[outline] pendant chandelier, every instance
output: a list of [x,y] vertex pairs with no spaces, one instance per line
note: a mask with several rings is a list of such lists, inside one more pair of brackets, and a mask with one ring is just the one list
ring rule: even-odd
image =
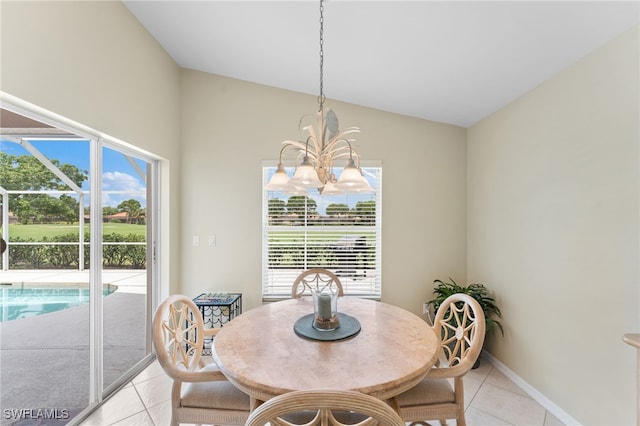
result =
[[[332,110],[324,107],[325,96],[323,90],[323,72],[324,52],[323,48],[324,18],[323,0],[320,1],[320,92],[318,98],[319,108],[315,117],[315,123],[303,125],[303,121],[308,115],[301,118],[299,125],[301,134],[306,136],[305,141],[283,140],[279,156],[279,163],[276,171],[266,186],[266,190],[281,190],[288,193],[298,193],[304,191],[308,188],[316,188],[323,194],[338,194],[348,192],[375,192],[364,176],[360,166],[360,157],[352,145],[353,139],[348,136],[361,131],[356,127],[350,127],[340,132],[337,117]],[[297,166],[293,177],[289,178],[282,162],[283,154],[288,151],[294,151],[296,155]],[[346,163],[338,179],[333,171],[337,161]]]

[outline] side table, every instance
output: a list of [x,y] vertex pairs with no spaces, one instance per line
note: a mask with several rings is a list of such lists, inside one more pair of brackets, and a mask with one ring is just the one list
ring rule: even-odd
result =
[[[222,327],[231,320],[242,313],[242,293],[203,293],[192,300],[198,307],[202,315],[205,327],[211,328]],[[214,337],[210,337],[205,339],[204,344],[203,355],[211,355],[211,345]]]

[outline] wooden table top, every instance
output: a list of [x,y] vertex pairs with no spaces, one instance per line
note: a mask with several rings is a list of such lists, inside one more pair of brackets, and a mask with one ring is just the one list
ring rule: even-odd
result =
[[293,331],[294,323],[301,317],[313,312],[313,306],[310,296],[266,304],[248,311],[237,317],[220,329],[214,340],[212,355],[226,377],[239,388],[257,400],[264,401],[289,391],[309,389],[347,389],[359,391],[383,399],[388,399],[416,385],[424,377],[435,362],[438,340],[432,328],[421,318],[401,308],[375,301],[351,297],[341,297],[338,302],[338,311],[356,318],[360,322],[361,330],[356,336],[344,340],[327,342],[312,340],[300,337]]

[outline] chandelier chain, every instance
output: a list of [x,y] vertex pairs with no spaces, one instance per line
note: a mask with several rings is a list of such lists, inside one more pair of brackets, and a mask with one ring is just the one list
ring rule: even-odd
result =
[[[321,194],[336,194],[356,192],[375,192],[365,177],[360,167],[360,157],[352,146],[351,134],[360,132],[357,127],[351,127],[340,131],[336,114],[331,110],[324,111],[324,104],[325,100],[323,75],[324,57],[324,0],[319,0],[319,22],[320,26],[319,39],[320,80],[318,101],[319,109],[316,115],[316,127],[312,124],[303,125],[303,119],[310,116],[305,114],[299,121],[299,128],[301,135],[308,134],[307,139],[283,141],[277,169],[266,186],[268,190],[284,191],[291,194],[306,193],[307,188],[317,188]],[[300,163],[296,168],[293,177],[289,177],[282,162],[283,154],[288,148],[295,149]],[[346,161],[338,180],[334,173],[334,164],[336,160]]]
[[324,11],[323,0],[320,0],[320,16],[319,20],[320,24],[320,37],[319,41],[320,49],[319,53],[320,63],[320,94],[318,99],[319,105],[319,111],[322,111],[325,98],[323,90],[323,73],[324,53],[323,49],[324,41],[323,37],[324,27]]

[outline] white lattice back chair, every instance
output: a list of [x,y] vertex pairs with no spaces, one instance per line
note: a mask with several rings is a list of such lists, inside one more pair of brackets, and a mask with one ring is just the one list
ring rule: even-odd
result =
[[325,289],[336,288],[340,298],[344,295],[341,281],[334,273],[326,269],[320,268],[313,268],[303,272],[297,277],[292,286],[292,298],[298,298],[304,295],[310,295],[311,289],[321,290]]
[[[357,426],[405,426],[405,422],[388,404],[377,398],[359,392],[346,390],[305,390],[285,393],[269,400],[254,410],[244,426],[263,426],[267,424],[274,426],[295,426],[299,425],[310,426],[340,426],[355,425],[350,421],[344,423],[339,420],[339,416],[334,416],[335,413],[360,415]],[[295,414],[302,412],[311,412],[312,420],[306,419],[300,422],[294,421]]]
[[230,383],[217,367],[216,363],[206,364],[202,358],[204,337],[216,335],[217,329],[205,329],[200,311],[191,299],[182,295],[173,295],[165,299],[156,310],[153,321],[153,341],[159,363],[167,375],[173,379],[171,398],[171,406],[172,412],[171,425],[175,426],[182,422],[233,425],[243,425],[249,414],[249,397]]
[[484,342],[486,325],[484,313],[479,303],[472,297],[466,294],[455,294],[448,297],[440,306],[435,316],[433,328],[441,340],[438,363],[417,386],[396,397],[396,402],[404,419],[412,424],[423,424],[428,420],[440,420],[441,425],[446,425],[446,419],[455,418],[458,426],[465,426],[464,407],[463,376],[472,368],[480,353]]

